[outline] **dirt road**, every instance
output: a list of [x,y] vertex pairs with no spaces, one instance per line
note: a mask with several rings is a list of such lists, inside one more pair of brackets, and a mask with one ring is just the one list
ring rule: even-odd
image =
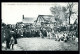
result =
[[74,44],[67,43],[60,41],[61,42],[56,41],[53,39],[49,39],[35,38],[20,38],[22,39],[18,39],[18,47],[19,45],[22,49],[26,51],[27,50],[28,52],[28,50],[32,51],[30,50],[35,51],[41,50],[39,51],[44,50],[44,51],[46,50],[57,51],[55,50],[59,51],[63,51],[68,50],[66,51],[70,50],[74,51],[72,50],[78,50],[78,45],[74,45]]

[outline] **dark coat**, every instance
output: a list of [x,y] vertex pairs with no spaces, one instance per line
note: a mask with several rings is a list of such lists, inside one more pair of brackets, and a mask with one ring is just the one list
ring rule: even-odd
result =
[[1,42],[2,44],[5,40],[4,33],[4,29],[1,29]]
[[5,32],[6,36],[5,37],[6,41],[10,41],[11,35],[10,30],[9,29],[5,29]]
[[16,33],[15,32],[10,35],[13,36],[14,40],[15,40],[15,44],[17,44],[17,40]]
[[7,48],[10,48],[9,43],[11,38],[10,29],[5,29],[5,35],[6,33],[5,37]]

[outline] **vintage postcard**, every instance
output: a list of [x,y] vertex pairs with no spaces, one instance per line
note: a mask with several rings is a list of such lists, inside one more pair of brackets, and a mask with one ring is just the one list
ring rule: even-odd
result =
[[1,27],[1,48],[2,46],[1,50],[4,51],[78,51],[78,36],[79,38],[78,33],[78,2],[46,2],[48,3],[43,2],[37,3],[39,2],[30,3],[32,2],[2,2],[1,5],[2,8],[1,9],[2,13],[1,11],[2,16],[1,19],[2,20]]

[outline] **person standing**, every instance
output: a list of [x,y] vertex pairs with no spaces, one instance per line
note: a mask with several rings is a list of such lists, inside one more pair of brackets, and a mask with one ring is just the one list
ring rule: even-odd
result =
[[10,49],[9,43],[10,41],[11,36],[9,35],[11,35],[10,30],[10,26],[9,28],[8,24],[5,30],[5,32],[6,36],[5,34],[6,44],[6,50],[9,49]]
[[36,29],[35,33],[35,37],[38,37],[38,31]]
[[42,32],[40,30],[40,38],[43,38]]
[[52,38],[52,34],[53,33],[49,32],[50,40]]
[[34,30],[31,31],[31,36],[34,37]]
[[55,41],[57,41],[57,36],[58,36],[56,31],[55,34]]
[[14,43],[15,45],[15,40],[13,36],[12,36],[10,40],[10,44],[9,42],[11,48],[13,49]]
[[23,37],[25,37],[25,32],[23,32]]
[[47,38],[49,38],[49,32],[47,30]]
[[11,35],[9,36],[11,36],[10,40],[10,44],[9,42],[10,46],[12,46],[12,50],[15,43],[16,45],[17,43],[17,39],[16,35],[14,31],[14,29],[11,30]]
[[59,41],[59,37],[58,30],[55,35],[56,37],[55,41]]

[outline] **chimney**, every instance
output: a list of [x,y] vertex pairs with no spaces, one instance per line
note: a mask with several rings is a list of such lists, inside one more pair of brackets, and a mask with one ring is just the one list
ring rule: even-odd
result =
[[23,14],[23,18],[24,20],[24,16]]

